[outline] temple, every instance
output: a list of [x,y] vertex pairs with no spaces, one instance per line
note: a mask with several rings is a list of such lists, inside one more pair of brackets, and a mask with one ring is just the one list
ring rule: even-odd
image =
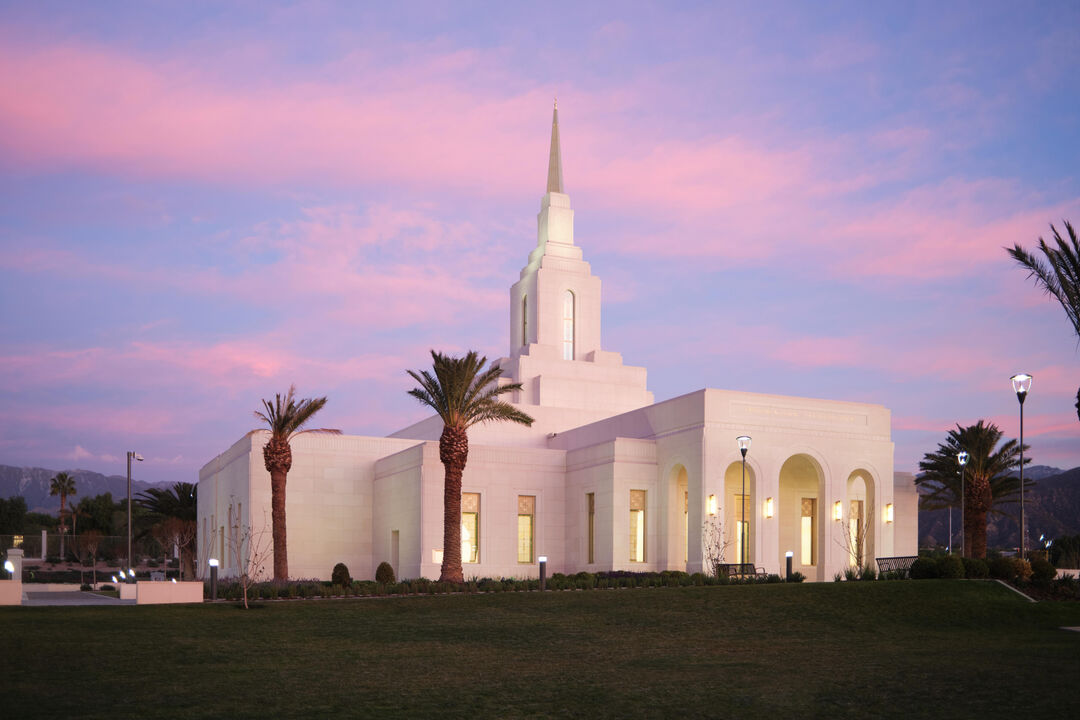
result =
[[[609,570],[710,572],[719,546],[727,563],[746,562],[780,574],[790,553],[794,568],[811,580],[831,580],[835,573],[878,557],[917,554],[917,496],[909,473],[894,473],[890,410],[878,405],[704,388],[657,403],[648,389],[646,368],[624,365],[621,354],[602,349],[601,286],[574,237],[574,212],[564,184],[557,105],[553,113],[547,183],[537,218],[537,240],[509,293],[509,355],[497,361],[509,381],[523,384],[509,399],[536,420],[530,428],[508,423],[472,427],[462,495],[462,549],[465,577],[536,577],[538,556],[546,556],[548,573]],[[442,421],[432,416],[386,437],[302,435],[295,438],[286,495],[289,569],[294,578],[328,578],[335,563],[344,562],[355,578],[371,578],[378,563],[388,561],[400,578],[439,577],[443,532],[443,470],[437,450]],[[216,557],[225,576],[236,573],[236,549],[247,528],[270,530],[270,479],[262,460],[265,432],[245,436],[199,470],[199,568]],[[736,437],[752,438],[744,460]]]

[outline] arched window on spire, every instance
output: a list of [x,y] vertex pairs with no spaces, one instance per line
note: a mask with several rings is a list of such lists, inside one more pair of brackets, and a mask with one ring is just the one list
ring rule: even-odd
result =
[[522,308],[521,325],[522,331],[521,346],[528,346],[528,314],[527,295],[523,295],[522,300]]
[[575,297],[572,291],[566,290],[563,297],[563,359],[572,361],[575,357]]

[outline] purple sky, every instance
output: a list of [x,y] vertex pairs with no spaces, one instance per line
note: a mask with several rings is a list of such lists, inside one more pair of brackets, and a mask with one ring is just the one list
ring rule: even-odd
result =
[[1035,376],[1024,425],[1036,464],[1080,466],[1080,427],[1075,414],[1077,341],[1061,308],[1037,291],[1001,249],[1016,242],[1031,246],[1064,218],[1080,223],[1080,8],[1074,3],[767,4],[659,4],[388,3],[68,3],[34,2],[0,7],[0,463],[123,473],[126,449],[147,456],[138,473],[144,480],[193,481],[199,468],[253,427],[259,400],[296,383],[301,396],[330,396],[318,424],[381,436],[423,417],[404,369],[425,366],[428,349],[478,349],[492,358],[508,353],[508,290],[535,243],[535,216],[544,190],[552,96],[559,96],[565,179],[576,213],[576,240],[605,286],[604,346],[648,370],[657,400],[708,387],[874,402],[892,409],[897,470],[912,470],[953,424],[986,418],[1018,434],[1017,403],[1008,378],[1022,369]]

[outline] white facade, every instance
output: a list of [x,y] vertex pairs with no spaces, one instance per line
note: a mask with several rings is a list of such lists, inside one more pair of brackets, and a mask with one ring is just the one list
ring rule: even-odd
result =
[[[617,570],[707,570],[702,541],[705,524],[719,521],[728,544],[724,562],[740,562],[739,508],[745,506],[748,562],[780,574],[790,550],[795,568],[812,580],[825,580],[853,564],[852,546],[859,548],[863,559],[917,553],[917,498],[910,474],[894,473],[889,410],[876,405],[705,389],[655,404],[646,386],[646,369],[623,365],[621,356],[601,348],[601,286],[573,238],[573,211],[563,185],[556,110],[553,121],[548,183],[538,218],[538,240],[510,293],[510,355],[498,361],[508,382],[523,383],[510,400],[536,420],[530,428],[510,423],[473,427],[462,487],[472,513],[464,524],[467,560],[475,537],[475,561],[463,564],[465,577],[536,576],[538,555],[547,555],[549,572]],[[378,563],[388,560],[399,577],[438,577],[441,556],[443,468],[438,458],[439,418],[432,417],[384,438],[308,435],[295,438],[286,498],[290,574],[298,578],[328,578],[335,563],[344,562],[356,578],[371,578]],[[200,567],[211,557],[220,557],[225,576],[235,572],[235,560],[228,557],[238,527],[270,528],[270,480],[260,452],[266,434],[247,435],[201,469],[199,497]],[[745,463],[745,494],[741,457],[734,438],[741,434],[754,438]]]

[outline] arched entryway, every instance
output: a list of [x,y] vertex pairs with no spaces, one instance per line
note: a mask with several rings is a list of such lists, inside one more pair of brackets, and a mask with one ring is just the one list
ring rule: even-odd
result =
[[823,580],[825,527],[824,473],[816,460],[807,454],[797,454],[788,458],[782,466],[779,475],[779,502],[776,510],[779,521],[780,540],[779,555],[780,568],[786,566],[786,552],[793,552],[793,569],[804,574],[809,580]]
[[[728,563],[742,562],[755,563],[757,559],[754,540],[756,529],[755,519],[757,515],[754,510],[757,502],[756,476],[751,465],[746,463],[745,472],[745,483],[743,476],[743,462],[737,461],[730,464],[724,473],[723,523],[724,535],[728,544],[725,556]],[[744,543],[746,548],[745,556],[743,552]]]
[[863,567],[871,563],[874,558],[875,503],[874,482],[872,474],[866,469],[860,468],[852,472],[848,477],[846,485],[846,501],[844,509],[844,531],[843,544],[847,557],[847,564],[854,567]]

